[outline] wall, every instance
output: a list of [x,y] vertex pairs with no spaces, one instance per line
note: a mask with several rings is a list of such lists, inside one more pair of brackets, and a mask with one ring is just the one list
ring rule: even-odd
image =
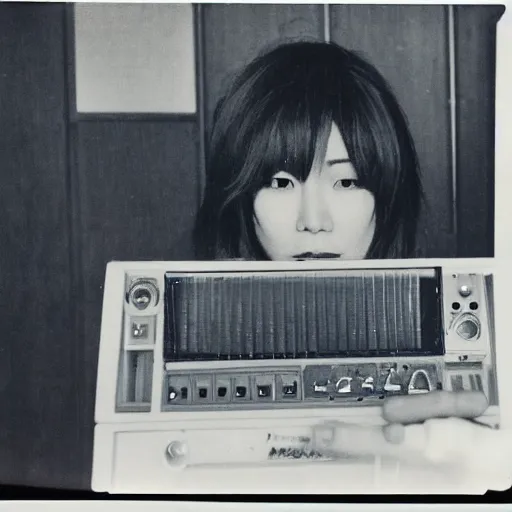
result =
[[[61,4],[0,4],[0,270],[3,282],[0,304],[0,483],[85,488],[90,485],[96,368],[104,272],[108,260],[192,259],[190,233],[203,182],[202,151],[214,104],[232,73],[262,49],[278,41],[299,38],[324,39],[326,34],[339,43],[363,51],[382,71],[392,84],[408,116],[417,141],[428,195],[432,198],[430,215],[423,221],[430,234],[428,249],[434,256],[479,256],[492,254],[493,178],[494,24],[501,9],[478,6],[455,8],[452,21],[446,6],[406,6],[331,5],[327,12],[322,5],[202,5],[197,21],[200,103],[197,115],[125,116],[77,115],[74,109],[73,31],[68,6]],[[457,83],[457,117],[451,116],[450,83]],[[454,29],[451,47],[449,26]],[[452,55],[457,66],[449,66]]]

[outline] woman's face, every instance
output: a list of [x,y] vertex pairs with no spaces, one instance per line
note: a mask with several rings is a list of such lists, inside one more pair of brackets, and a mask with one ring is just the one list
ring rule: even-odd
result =
[[273,260],[284,260],[312,258],[364,259],[369,248],[375,231],[375,197],[368,191],[358,187],[357,177],[338,127],[333,122],[323,162],[314,163],[307,180],[302,183],[286,172],[278,171],[274,176],[270,185],[260,190],[254,199],[254,218],[257,237],[269,258]]

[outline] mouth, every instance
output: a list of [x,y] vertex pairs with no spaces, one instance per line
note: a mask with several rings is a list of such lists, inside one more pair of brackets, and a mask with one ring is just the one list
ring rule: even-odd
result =
[[341,254],[336,253],[324,252],[305,252],[300,254],[294,255],[293,258],[299,261],[310,259],[335,259],[340,258]]

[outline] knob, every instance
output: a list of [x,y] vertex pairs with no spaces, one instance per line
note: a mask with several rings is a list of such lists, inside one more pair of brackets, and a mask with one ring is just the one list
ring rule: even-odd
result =
[[458,323],[456,330],[457,334],[463,338],[467,340],[477,339],[480,334],[480,323],[478,319],[472,315],[464,315]]
[[166,452],[166,456],[169,463],[176,466],[179,465],[184,465],[186,461],[188,453],[187,443],[183,441],[172,441],[167,447]]
[[471,287],[468,285],[461,285],[459,289],[459,294],[463,297],[468,297],[470,294],[471,296],[472,291]]
[[128,301],[139,310],[144,310],[151,306],[155,306],[158,302],[158,289],[151,281],[143,280],[138,280],[132,285],[128,294]]

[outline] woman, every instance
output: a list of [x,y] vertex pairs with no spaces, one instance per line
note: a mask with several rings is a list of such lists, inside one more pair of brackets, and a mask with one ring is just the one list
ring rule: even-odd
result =
[[204,201],[197,218],[195,236],[198,259],[231,259],[282,260],[321,257],[348,259],[406,258],[414,254],[418,214],[422,196],[417,157],[405,117],[387,83],[374,67],[358,56],[332,43],[301,42],[282,45],[253,61],[233,83],[216,109],[207,159],[207,182]]
[[[313,258],[359,259],[406,258],[415,255],[417,223],[422,195],[417,157],[405,117],[387,83],[375,68],[360,57],[332,43],[301,42],[282,45],[253,61],[233,83],[216,109],[207,159],[207,182],[204,201],[197,217],[195,239],[198,259],[216,260],[221,259],[287,260]],[[355,455],[389,450],[388,444],[402,443],[405,425],[432,419],[434,425],[444,417],[457,424],[458,418],[476,418],[488,407],[485,397],[478,393],[435,392],[424,395],[388,399],[382,413],[391,426],[381,431],[363,431],[369,436],[361,445],[345,446],[335,442],[328,447],[334,454],[351,452]],[[487,428],[466,422],[475,440],[487,438]],[[328,427],[332,439],[354,439],[344,434],[347,426]],[[320,426],[318,448],[324,449],[323,430]]]

